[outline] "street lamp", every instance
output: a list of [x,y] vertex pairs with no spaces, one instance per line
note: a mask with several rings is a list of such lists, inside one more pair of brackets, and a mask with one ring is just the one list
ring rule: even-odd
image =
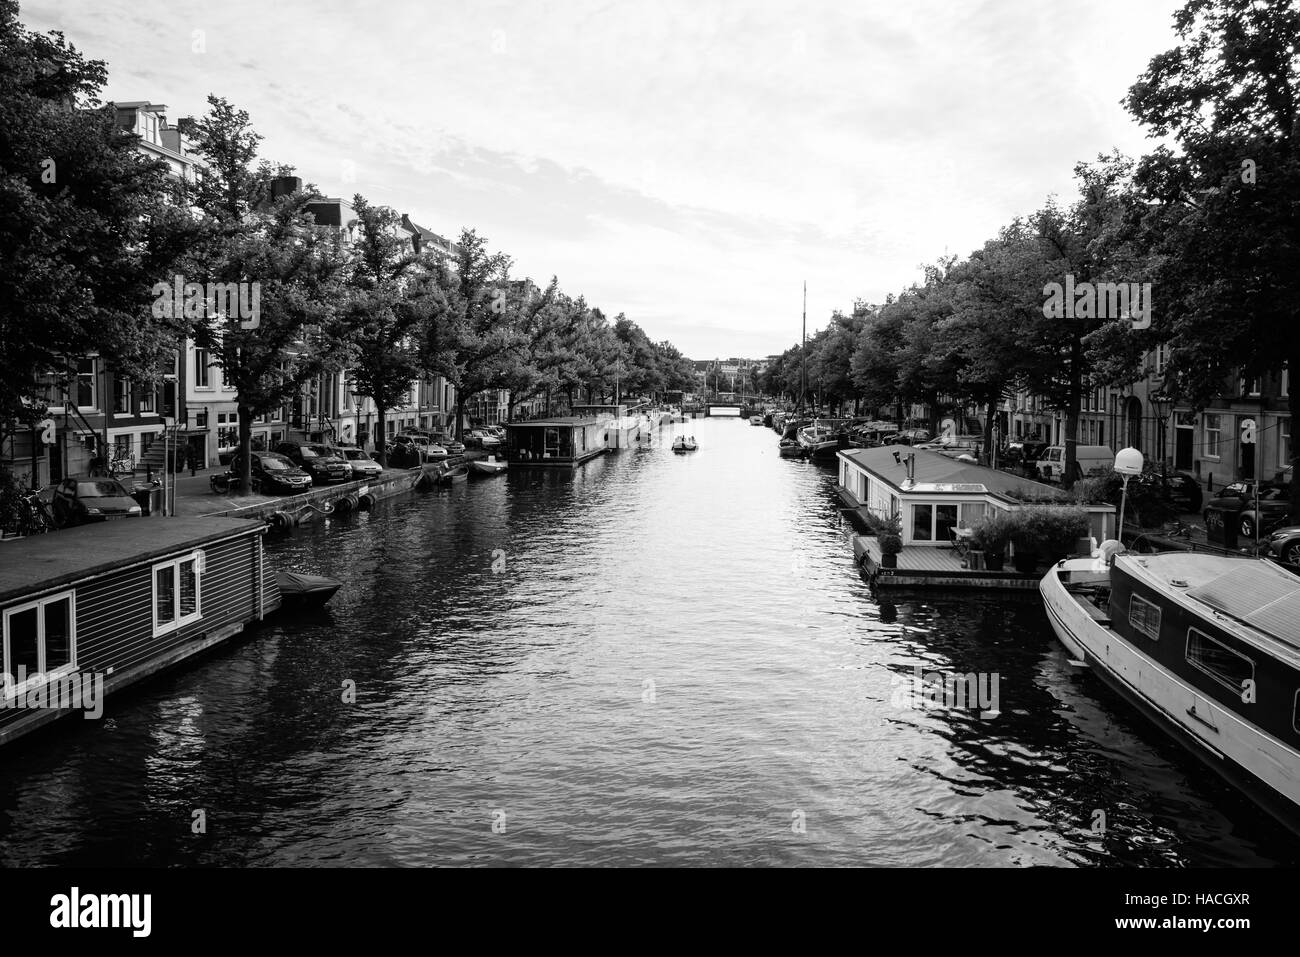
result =
[[1166,456],[1167,438],[1167,426],[1168,418],[1171,413],[1173,402],[1172,397],[1162,392],[1151,396],[1149,400],[1154,410],[1157,421],[1157,450],[1163,473],[1167,473],[1167,460]]
[[1129,478],[1141,475],[1144,463],[1143,457],[1140,451],[1131,447],[1123,449],[1117,454],[1115,459],[1114,470],[1121,475],[1123,487],[1120,512],[1116,538],[1122,543],[1123,525],[1126,506],[1127,490]]

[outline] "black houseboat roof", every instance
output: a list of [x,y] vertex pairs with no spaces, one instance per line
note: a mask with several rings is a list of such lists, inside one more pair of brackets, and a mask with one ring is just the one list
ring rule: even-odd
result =
[[265,526],[261,521],[220,517],[142,517],[88,525],[0,544],[0,603],[70,582],[113,571],[242,534],[256,533]]
[[1300,651],[1300,578],[1269,561],[1182,551],[1145,556],[1125,556],[1115,565],[1134,574],[1164,594],[1182,595],[1203,607],[1202,615],[1215,613],[1284,644],[1294,651]]

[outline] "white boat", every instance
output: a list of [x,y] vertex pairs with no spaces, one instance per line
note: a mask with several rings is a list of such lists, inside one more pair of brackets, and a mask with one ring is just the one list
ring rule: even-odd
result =
[[760,415],[754,415],[749,418],[749,422],[751,426],[763,426],[763,417]]
[[674,452],[689,452],[697,450],[698,446],[694,437],[679,436],[674,439],[672,447]]
[[488,475],[495,475],[500,474],[506,471],[508,467],[508,463],[503,460],[498,460],[495,455],[490,455],[485,459],[479,459],[471,460],[467,463],[472,470],[478,473]]
[[[1071,666],[1091,671],[1150,719],[1294,831],[1300,830],[1300,578],[1267,561],[1184,551],[1147,555],[1119,552],[1108,564],[1105,558],[1066,559],[1056,565],[1042,578],[1040,589],[1052,627],[1072,658]],[[1119,548],[1118,543],[1107,543],[1098,554]]]

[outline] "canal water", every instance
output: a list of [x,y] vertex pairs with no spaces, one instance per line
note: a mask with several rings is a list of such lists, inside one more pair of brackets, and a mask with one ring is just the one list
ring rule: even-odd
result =
[[[270,623],[242,642],[110,702],[102,720],[72,720],[5,751],[0,776],[0,865],[950,865],[1166,866],[1295,864],[1298,844],[1088,676],[1072,673],[1033,592],[1020,596],[903,597],[877,602],[855,569],[830,467],[779,459],[775,434],[742,421],[711,419],[676,427],[698,436],[700,451],[676,456],[666,446],[615,453],[571,473],[525,471],[384,502],[372,512],[298,530],[270,547],[280,566],[335,576],[346,583],[322,615]],[[976,675],[984,703],[910,696],[916,667],[925,674]]]

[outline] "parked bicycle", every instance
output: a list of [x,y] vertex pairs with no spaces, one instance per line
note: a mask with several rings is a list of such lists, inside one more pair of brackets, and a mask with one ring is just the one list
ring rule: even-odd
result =
[[57,528],[52,513],[41,500],[36,489],[7,497],[0,509],[0,528],[6,535],[25,536],[46,533]]

